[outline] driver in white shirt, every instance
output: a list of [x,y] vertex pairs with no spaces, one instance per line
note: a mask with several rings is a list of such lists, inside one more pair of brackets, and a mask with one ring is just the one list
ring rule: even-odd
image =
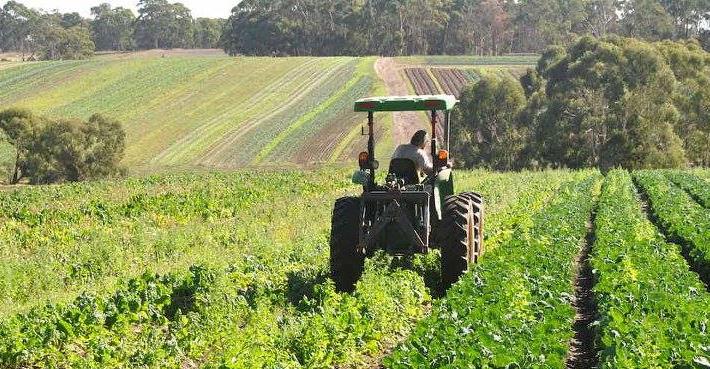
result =
[[427,140],[427,131],[421,130],[415,133],[411,139],[410,143],[398,146],[392,157],[394,159],[409,159],[413,161],[420,177],[424,176],[421,174],[429,175],[433,175],[433,165],[432,160],[424,148]]

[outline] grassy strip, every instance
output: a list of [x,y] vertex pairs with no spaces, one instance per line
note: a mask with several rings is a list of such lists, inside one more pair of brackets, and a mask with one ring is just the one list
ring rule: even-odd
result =
[[427,68],[425,69],[424,69],[430,80],[432,81],[436,88],[437,93],[441,94],[445,92],[440,82],[431,69],[432,68]]
[[704,208],[695,202],[686,192],[674,185],[659,171],[642,171],[634,173],[634,179],[648,196],[653,213],[660,223],[663,230],[667,232],[672,239],[676,240],[685,247],[692,265],[700,275],[703,280],[710,281],[710,210]]
[[706,208],[710,208],[710,184],[706,181],[688,172],[680,171],[666,171],[664,173],[671,181],[684,190],[700,204]]
[[677,246],[666,242],[641,211],[630,176],[625,171],[613,171],[608,176],[603,187],[598,214],[595,223],[596,241],[592,250],[591,262],[596,280],[594,291],[600,316],[598,329],[601,352],[601,368],[694,368],[707,367],[710,360],[710,337],[706,328],[710,323],[710,297],[696,275],[690,271]]
[[575,271],[574,259],[587,233],[587,225],[594,203],[600,175],[593,175],[579,183],[565,185],[554,200],[542,211],[535,215],[533,227],[519,230],[506,245],[495,250],[465,276],[463,280],[451,289],[444,300],[435,307],[431,317],[422,321],[407,341],[384,361],[387,368],[412,368],[465,367],[488,368],[521,367],[559,367],[563,365],[569,340],[572,336],[571,326],[574,319],[574,309],[569,305],[574,292],[572,282]]

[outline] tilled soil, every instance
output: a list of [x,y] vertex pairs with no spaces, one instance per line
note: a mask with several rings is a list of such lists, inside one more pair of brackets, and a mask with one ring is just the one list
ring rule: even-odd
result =
[[592,218],[586,240],[577,259],[578,267],[577,275],[574,282],[575,288],[575,297],[572,304],[576,311],[575,321],[573,326],[574,332],[574,336],[570,343],[570,347],[565,367],[569,369],[585,369],[596,368],[598,365],[598,356],[595,347],[595,336],[591,325],[597,317],[596,304],[592,290],[594,281],[593,280],[592,269],[589,260],[589,255],[595,239],[593,229],[593,220]]

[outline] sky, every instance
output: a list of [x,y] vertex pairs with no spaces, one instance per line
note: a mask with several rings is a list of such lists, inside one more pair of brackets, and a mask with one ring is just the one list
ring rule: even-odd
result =
[[[16,0],[19,2],[31,8],[48,10],[49,11],[56,9],[62,12],[77,12],[86,17],[90,17],[90,8],[101,3],[110,3],[114,8],[119,6],[132,9],[136,14],[136,5],[139,0]],[[231,10],[239,1],[237,0],[169,0],[171,3],[180,2],[187,6],[192,12],[193,17],[229,18]],[[4,5],[6,1],[0,0],[0,4]]]

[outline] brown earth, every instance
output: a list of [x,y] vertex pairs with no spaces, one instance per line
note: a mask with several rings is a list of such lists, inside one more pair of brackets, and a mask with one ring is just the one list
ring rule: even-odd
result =
[[[385,83],[388,94],[399,96],[411,94],[408,88],[409,82],[403,77],[401,67],[391,58],[381,58],[376,61],[375,66],[376,71],[381,80]],[[394,115],[393,137],[395,145],[408,142],[413,134],[424,126],[421,115],[414,112],[396,112]]]

